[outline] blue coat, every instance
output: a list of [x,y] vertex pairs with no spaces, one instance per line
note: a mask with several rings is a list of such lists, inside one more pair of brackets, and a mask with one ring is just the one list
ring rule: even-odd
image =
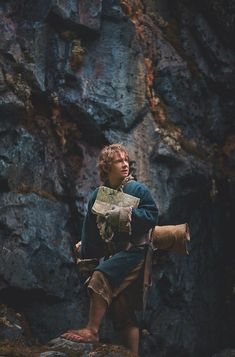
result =
[[[132,213],[131,228],[132,226],[132,234],[124,233],[118,233],[113,236],[113,241],[122,242],[130,241],[133,243],[140,237],[146,233],[157,224],[158,218],[158,209],[147,187],[136,181],[130,181],[123,187],[123,192],[134,196],[140,198],[140,200],[138,208],[133,208]],[[101,262],[95,269],[103,272],[111,285],[112,286],[118,286],[123,280],[144,258],[145,251],[137,246],[127,251],[121,251],[115,254],[110,258]],[[96,215],[92,213],[91,209],[95,201],[98,190],[98,188],[93,192],[89,201],[87,214],[84,221],[81,240],[82,244],[81,254],[83,259],[88,258],[100,258],[104,256],[105,247],[105,243],[101,238],[96,223]]]

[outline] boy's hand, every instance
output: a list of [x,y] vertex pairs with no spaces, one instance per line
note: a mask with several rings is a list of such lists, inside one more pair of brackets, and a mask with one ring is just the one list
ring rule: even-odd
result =
[[132,207],[115,207],[111,210],[107,211],[105,217],[106,221],[111,228],[116,232],[126,232],[131,233],[131,226],[130,221],[131,223],[131,217]]
[[77,256],[80,256],[81,248],[81,241],[79,241],[79,242],[75,244],[74,249],[74,251]]
[[120,212],[120,208],[118,207],[114,207],[114,208],[106,212],[105,217],[106,222],[116,231],[118,230],[119,224]]

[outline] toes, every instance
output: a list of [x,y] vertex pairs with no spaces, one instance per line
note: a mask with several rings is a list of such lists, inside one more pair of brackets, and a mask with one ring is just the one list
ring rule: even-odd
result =
[[78,342],[91,343],[98,342],[99,338],[89,330],[85,330],[70,330],[62,334],[61,333],[61,337],[71,341]]
[[63,334],[62,333],[61,337],[69,340],[78,342],[84,340],[84,337],[83,337],[77,333],[71,333],[67,332]]

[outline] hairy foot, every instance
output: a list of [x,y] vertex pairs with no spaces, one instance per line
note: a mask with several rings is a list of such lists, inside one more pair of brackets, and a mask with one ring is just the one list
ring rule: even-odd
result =
[[85,329],[75,330],[70,330],[62,334],[61,337],[75,342],[88,343],[94,343],[99,341],[99,338],[97,333],[96,333],[92,330],[88,328],[83,328]]

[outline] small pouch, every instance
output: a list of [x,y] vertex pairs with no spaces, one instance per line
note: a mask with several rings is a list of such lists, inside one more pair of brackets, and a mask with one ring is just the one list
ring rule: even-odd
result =
[[82,259],[78,258],[77,260],[77,264],[80,276],[82,280],[86,280],[89,276],[91,276],[94,271],[96,267],[99,263],[99,259]]
[[81,242],[79,241],[75,246],[74,251],[77,258],[77,261],[76,261],[79,272],[79,274],[82,280],[86,280],[92,274],[96,267],[99,263],[99,259],[81,259]]

